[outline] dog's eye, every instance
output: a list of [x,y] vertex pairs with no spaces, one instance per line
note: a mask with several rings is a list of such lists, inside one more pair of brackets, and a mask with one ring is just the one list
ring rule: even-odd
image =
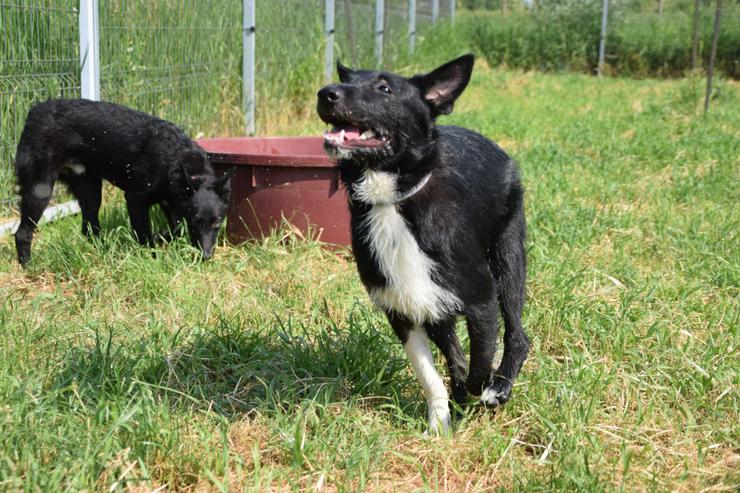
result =
[[391,94],[391,88],[384,84],[382,84],[378,86],[377,89],[386,94]]

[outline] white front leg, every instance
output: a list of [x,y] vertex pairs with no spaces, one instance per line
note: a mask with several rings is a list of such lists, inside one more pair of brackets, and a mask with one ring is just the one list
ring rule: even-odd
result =
[[429,431],[436,433],[441,432],[446,434],[449,430],[451,420],[448,402],[448,392],[441,377],[436,371],[428,340],[423,328],[416,326],[409,333],[408,339],[404,345],[404,349],[408,357],[425,394],[428,406]]

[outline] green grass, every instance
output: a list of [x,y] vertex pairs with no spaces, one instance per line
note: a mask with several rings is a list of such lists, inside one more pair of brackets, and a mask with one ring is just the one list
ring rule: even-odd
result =
[[[79,234],[78,216],[42,226],[36,237],[33,262],[25,272],[16,265],[11,237],[0,240],[0,490],[147,491],[167,484],[171,490],[259,491],[283,489],[329,491],[385,490],[660,491],[736,491],[740,482],[739,341],[738,148],[740,88],[722,80],[709,116],[700,115],[702,84],[696,80],[601,80],[579,75],[546,75],[487,69],[480,63],[469,88],[446,123],[464,124],[500,142],[520,161],[527,190],[529,279],[525,324],[533,345],[510,403],[494,414],[471,407],[450,438],[424,438],[425,403],[401,350],[382,316],[372,310],[347,252],[329,252],[290,236],[237,247],[220,244],[212,261],[199,264],[184,239],[152,252],[134,245],[119,194],[112,194],[104,210],[102,239],[90,242]],[[295,133],[320,132],[322,125],[314,118],[295,121]]]

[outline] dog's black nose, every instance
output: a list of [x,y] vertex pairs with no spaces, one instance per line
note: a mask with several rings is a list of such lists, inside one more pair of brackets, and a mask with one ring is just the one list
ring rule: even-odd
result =
[[335,103],[339,101],[342,96],[342,92],[340,88],[335,85],[331,85],[323,88],[318,92],[318,97],[320,101],[324,101],[330,103]]

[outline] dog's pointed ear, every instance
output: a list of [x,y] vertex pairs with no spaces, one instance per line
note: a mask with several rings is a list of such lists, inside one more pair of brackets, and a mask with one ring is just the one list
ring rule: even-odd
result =
[[473,54],[467,54],[445,64],[426,74],[412,77],[410,81],[419,88],[425,100],[430,106],[435,117],[441,114],[448,114],[452,111],[454,103],[469,83],[474,64],[474,58]]
[[207,154],[196,144],[190,148],[182,151],[179,156],[179,165],[182,172],[185,186],[194,192],[201,187],[207,180],[207,176],[203,174],[207,168],[208,158]]
[[193,192],[199,189],[207,179],[204,175],[193,174],[188,168],[185,162],[181,161],[180,164],[180,168],[182,172],[184,182],[186,189]]
[[230,182],[237,169],[235,166],[227,170],[223,175],[218,178],[214,184],[214,190],[220,193],[226,193],[230,192]]
[[200,171],[204,168],[208,160],[207,154],[198,147],[197,146],[193,148],[185,150],[181,152],[179,160],[184,169],[190,170],[191,172]]
[[342,64],[340,60],[337,60],[336,64],[338,76],[340,81],[344,83],[348,82],[351,78],[353,70],[346,66]]

